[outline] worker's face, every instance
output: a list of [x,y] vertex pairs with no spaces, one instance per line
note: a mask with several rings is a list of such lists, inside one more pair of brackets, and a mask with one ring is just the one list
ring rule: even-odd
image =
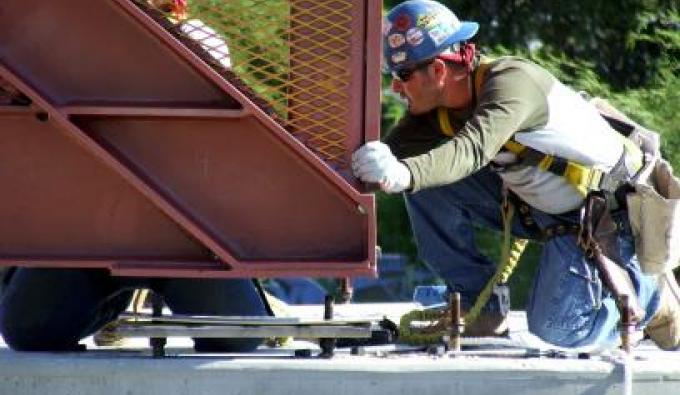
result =
[[431,64],[425,67],[414,71],[410,74],[408,79],[403,80],[395,77],[392,81],[392,90],[396,93],[400,95],[402,99],[406,100],[408,105],[408,110],[411,114],[416,115],[425,113],[435,108],[439,105],[439,93],[436,82],[430,72]]
[[469,83],[469,74],[465,69],[448,67],[443,60],[436,58],[432,63],[413,72],[409,78],[393,78],[392,85],[392,90],[408,102],[408,112],[414,115],[423,114],[441,106],[457,109],[466,109],[471,105],[472,99]]

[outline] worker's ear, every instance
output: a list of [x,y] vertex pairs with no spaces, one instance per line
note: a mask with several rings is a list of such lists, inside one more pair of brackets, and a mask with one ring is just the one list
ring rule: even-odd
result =
[[448,72],[450,72],[447,67],[445,62],[441,59],[435,58],[432,65],[430,69],[433,78],[437,84],[443,84],[444,81]]

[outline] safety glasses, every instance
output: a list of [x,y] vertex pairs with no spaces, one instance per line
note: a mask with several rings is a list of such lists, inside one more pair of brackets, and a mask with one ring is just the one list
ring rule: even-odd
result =
[[402,82],[408,82],[416,71],[424,69],[434,62],[434,58],[418,63],[411,67],[397,70],[391,73],[393,78],[398,80]]

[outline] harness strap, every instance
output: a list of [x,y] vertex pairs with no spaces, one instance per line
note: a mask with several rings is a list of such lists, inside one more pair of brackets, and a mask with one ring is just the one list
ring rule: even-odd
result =
[[439,107],[437,111],[438,111],[438,119],[440,128],[444,134],[450,137],[454,136],[455,132],[450,122],[450,119],[448,113],[448,109],[445,107]]
[[515,141],[510,141],[504,145],[507,150],[517,155],[520,160],[516,165],[536,166],[540,169],[565,178],[568,183],[576,188],[584,198],[590,191],[604,190],[608,192],[614,192],[642,168],[642,153],[639,147],[632,141],[620,135],[624,145],[624,150],[616,165],[608,173],[595,167],[589,167],[557,156],[546,154],[531,147],[525,146]]
[[599,190],[603,179],[606,173],[603,171],[594,167],[588,167],[575,162],[557,156],[546,154],[531,147],[526,146],[510,139],[504,146],[509,151],[517,155],[520,160],[516,165],[535,166],[542,170],[550,172],[560,177],[564,177],[569,184],[575,187],[583,197],[591,190]]

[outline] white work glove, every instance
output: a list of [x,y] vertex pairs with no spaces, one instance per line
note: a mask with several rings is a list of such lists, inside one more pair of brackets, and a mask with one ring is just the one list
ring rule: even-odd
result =
[[366,144],[358,150],[352,156],[352,168],[355,176],[365,182],[372,183],[378,183],[383,191],[390,193],[398,193],[410,188],[411,184],[411,174],[409,169],[393,155],[387,145],[379,141],[374,141]]

